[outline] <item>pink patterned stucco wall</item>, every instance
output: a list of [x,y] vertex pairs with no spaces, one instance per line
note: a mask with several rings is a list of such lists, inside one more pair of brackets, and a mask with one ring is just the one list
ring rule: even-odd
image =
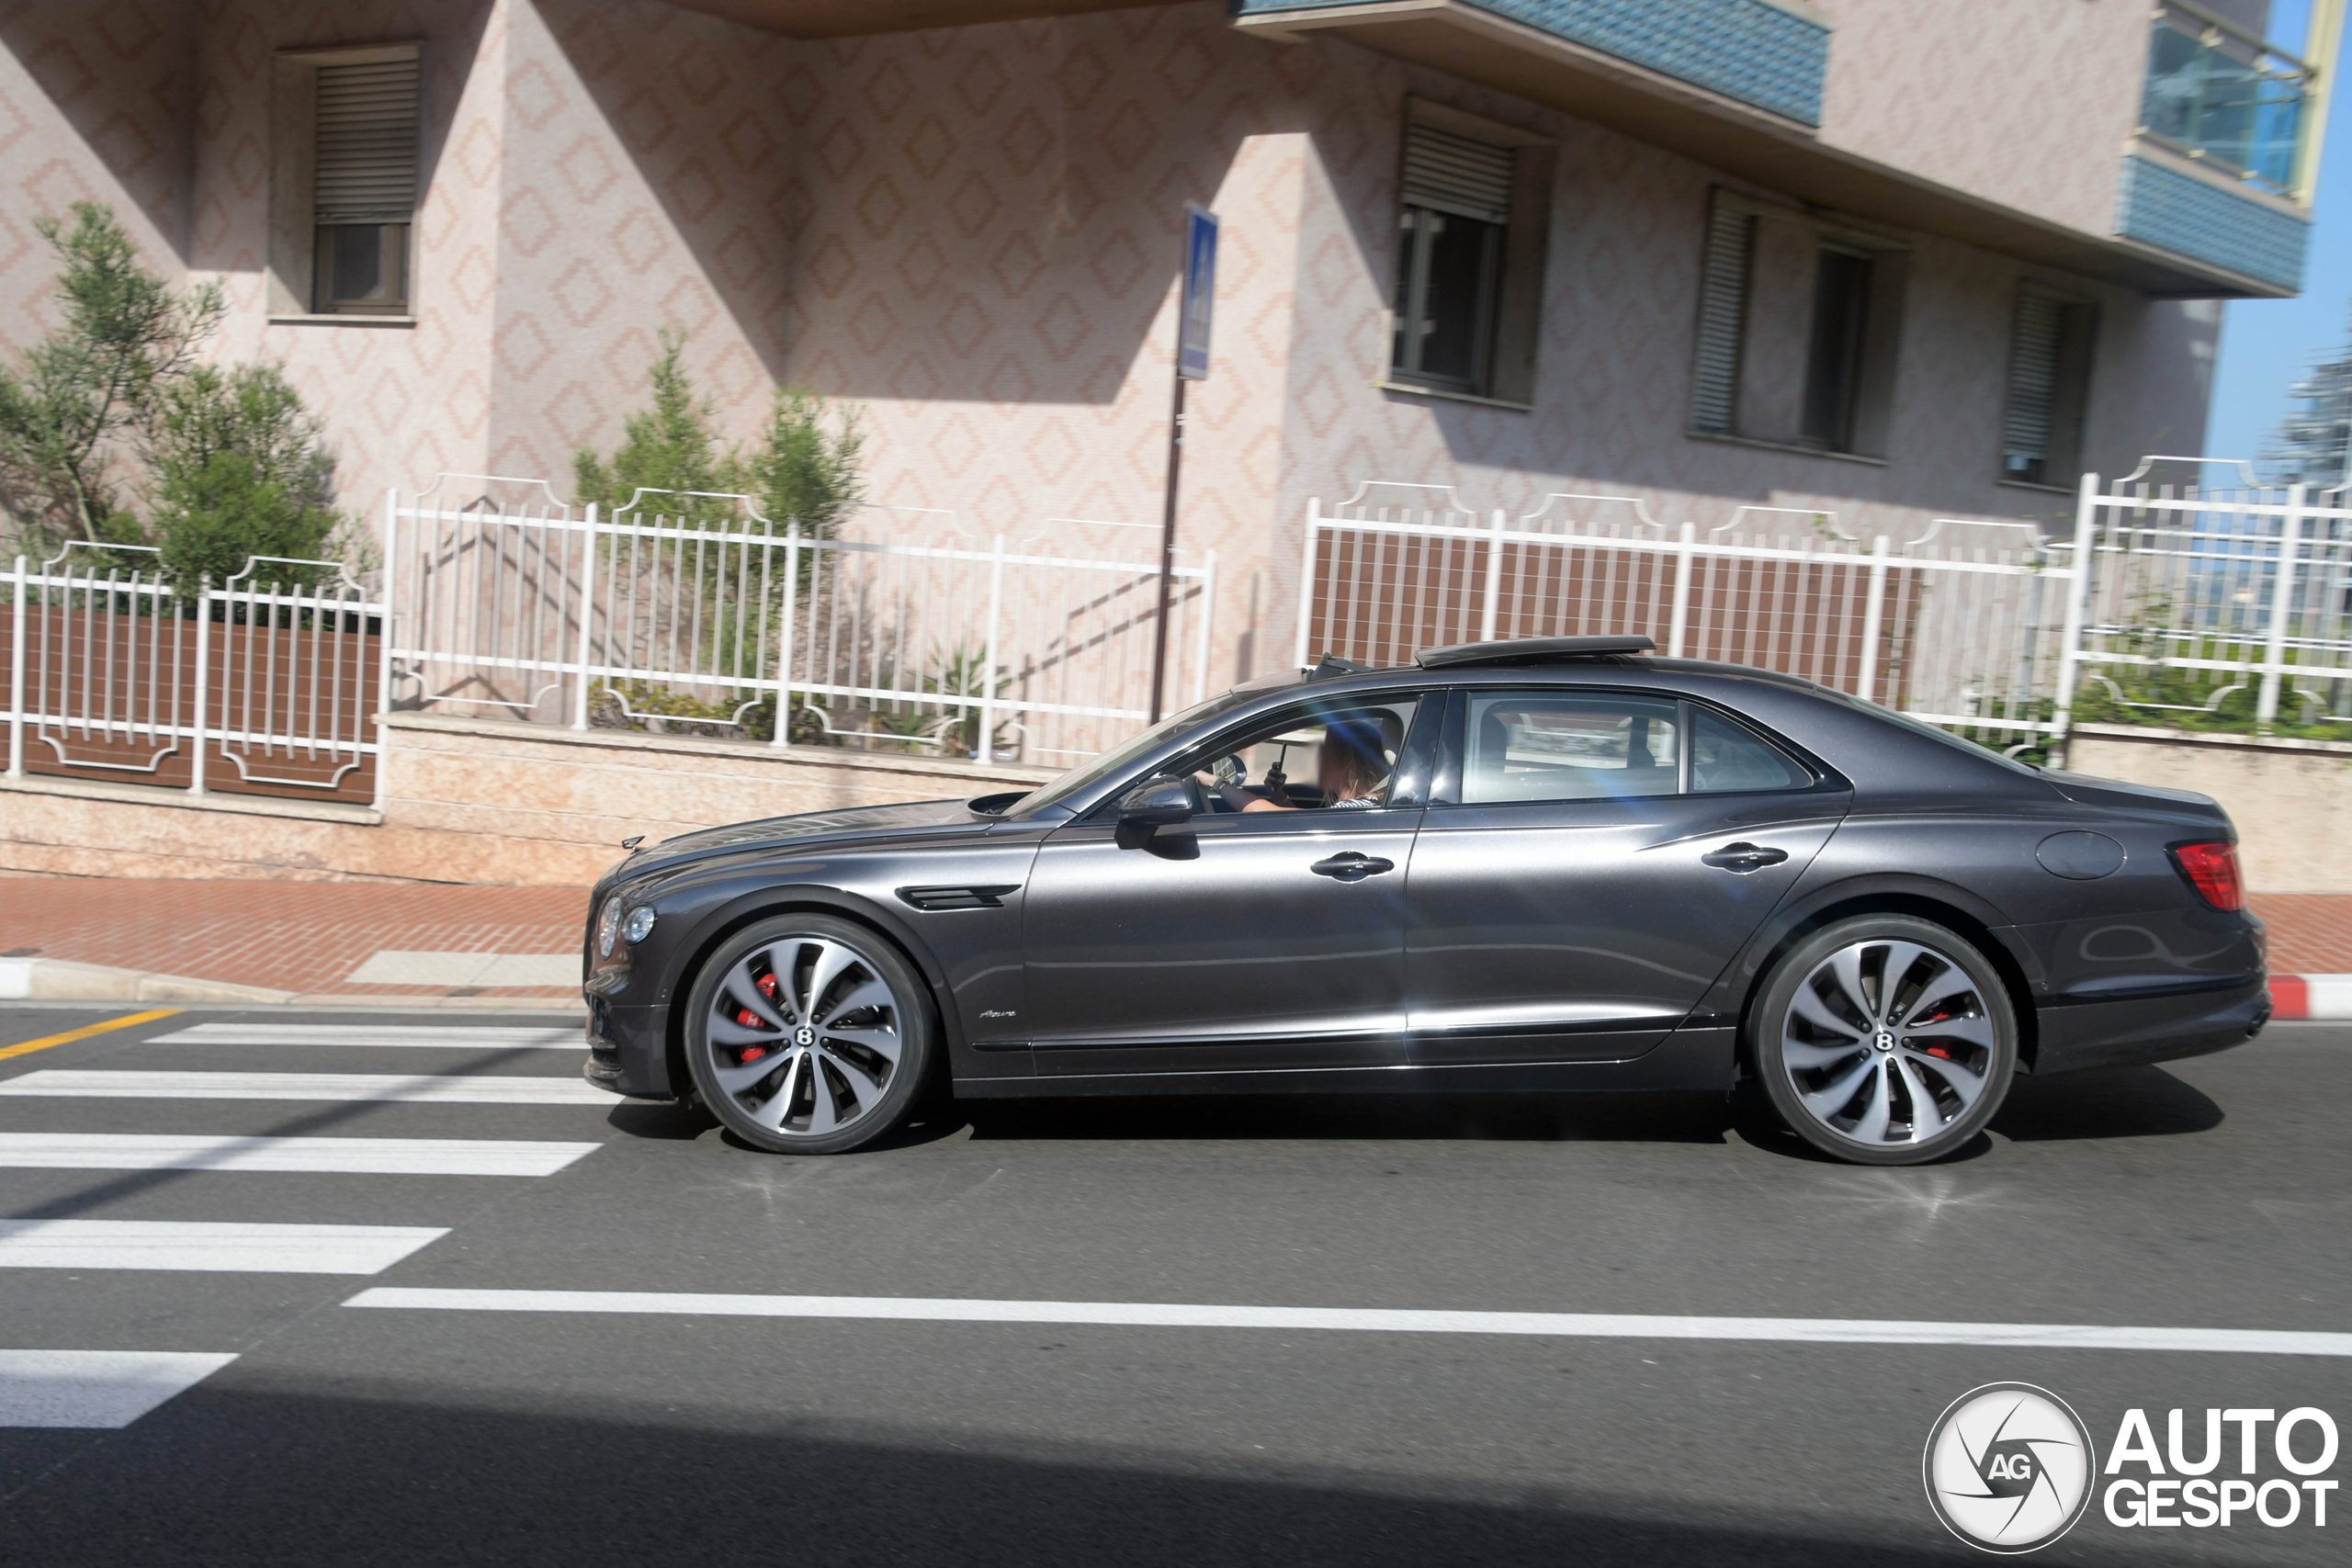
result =
[[[2107,472],[2200,431],[2217,311],[2066,279],[1948,241],[1916,243],[1885,465],[1731,446],[1685,435],[1699,254],[1712,172],[1632,139],[1320,36],[1295,46],[1235,34],[1216,3],[817,43],[788,40],[646,0],[214,0],[191,9],[155,0],[23,3],[0,11],[0,341],[26,341],[48,270],[28,220],[82,193],[116,202],[161,266],[224,277],[237,307],[219,351],[282,359],[329,423],[351,506],[448,469],[567,478],[573,448],[614,441],[665,324],[691,331],[690,362],[733,437],[752,432],[775,382],[794,379],[865,409],[876,500],[956,508],[978,533],[1020,532],[1053,516],[1155,520],[1161,500],[1179,223],[1187,198],[1216,206],[1226,220],[1215,377],[1193,392],[1182,537],[1220,554],[1219,680],[1286,659],[1304,506],[1374,479],[1451,485],[1470,506],[1528,512],[1555,490],[1637,494],[1662,518],[1715,524],[1742,502],[1832,510],[1849,532],[1914,536],[1937,515],[2063,515],[2065,498],[1994,483],[2011,299],[2028,274],[2086,291],[2102,303],[2090,446]],[[1559,144],[1532,412],[1381,390],[1402,109],[1413,93],[1528,130]],[[427,43],[427,113],[413,326],[267,322],[264,312],[271,51],[405,38]],[[1940,54],[1895,25],[1893,0],[1840,0],[1829,134],[2091,229],[2123,127],[2084,149],[2103,95],[1987,128],[1951,122],[2018,85],[2007,4],[1950,7],[1971,29]],[[2120,0],[2069,0],[2068,27],[2120,28]]]
[[2080,231],[2104,234],[2112,225],[2125,144],[2138,123],[2152,6],[2144,0],[1975,0],[1964,5],[1911,0],[1834,0],[1824,8],[1834,28],[1821,130],[1821,140],[1934,181]]

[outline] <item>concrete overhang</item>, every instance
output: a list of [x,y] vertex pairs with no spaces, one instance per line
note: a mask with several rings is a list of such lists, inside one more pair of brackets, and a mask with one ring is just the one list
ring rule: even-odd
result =
[[817,39],[949,27],[1180,4],[1187,0],[669,0],[673,5],[788,37]]
[[1337,0],[1236,17],[1235,28],[1275,39],[1327,30],[1374,51],[1464,78],[1625,133],[1824,210],[1941,236],[2035,263],[2165,297],[2290,297],[2297,289],[2124,238],[2075,230],[1899,170],[1822,141],[1811,127],[1457,0]]
[[[1326,29],[1374,51],[1458,76],[1612,129],[1825,211],[1947,238],[2158,297],[2291,298],[2297,288],[2128,238],[2076,230],[1897,169],[1823,141],[1811,126],[1459,0],[1279,0],[1280,8],[1251,12],[1243,1],[1231,23],[1238,30],[1279,41]],[[674,5],[785,36],[817,39],[1142,8],[1191,0],[670,0]],[[2234,191],[2256,217],[2308,214],[2277,199]],[[1801,0],[1773,0],[1782,10],[1809,15]]]

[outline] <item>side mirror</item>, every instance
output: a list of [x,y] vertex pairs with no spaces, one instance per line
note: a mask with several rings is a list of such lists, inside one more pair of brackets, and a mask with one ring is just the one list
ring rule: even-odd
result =
[[1148,779],[1132,790],[1120,801],[1119,826],[1153,829],[1184,823],[1205,809],[1197,783],[1188,777],[1162,776]]

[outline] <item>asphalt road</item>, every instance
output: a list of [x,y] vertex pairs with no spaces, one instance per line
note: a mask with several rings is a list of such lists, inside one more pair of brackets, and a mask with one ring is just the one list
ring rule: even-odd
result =
[[[2352,1330],[2352,1028],[2290,1024],[2215,1059],[2020,1085],[1988,1137],[1954,1162],[1911,1171],[1840,1168],[1712,1099],[1440,1102],[1319,1098],[990,1105],[920,1126],[869,1154],[800,1162],[745,1151],[691,1111],[661,1107],[23,1095],[7,1086],[46,1071],[450,1076],[577,1083],[578,1054],[560,1049],[149,1042],[193,1023],[516,1027],[528,1018],[193,1012],[0,1061],[0,1215],[17,1220],[446,1229],[372,1274],[20,1265],[0,1235],[0,1350],[216,1351],[237,1359],[119,1429],[0,1429],[0,1562],[30,1564],[838,1563],[1910,1563],[1982,1561],[1936,1523],[1922,1495],[1920,1449],[1938,1413],[1976,1384],[2024,1380],[2061,1393],[2105,1449],[2128,1408],[2188,1410],[2194,1449],[2204,1407],[2324,1408],[2352,1428],[2352,1359],[2266,1354],[1452,1333],[346,1308],[368,1288],[680,1292]],[[2341,1562],[2352,1505],[2340,1492],[2326,1525],[2126,1530],[2092,1510],[2044,1562]],[[222,1169],[281,1137],[585,1143],[549,1175]],[[234,1135],[205,1169],[28,1168],[25,1134]],[[108,1017],[103,1010],[0,1010],[0,1047]]]

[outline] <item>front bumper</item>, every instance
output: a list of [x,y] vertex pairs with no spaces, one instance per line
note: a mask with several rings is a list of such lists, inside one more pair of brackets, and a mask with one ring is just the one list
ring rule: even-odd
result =
[[589,1010],[587,1034],[590,1055],[582,1070],[588,1082],[611,1092],[633,1098],[665,1100],[676,1098],[684,1089],[672,1074],[667,1040],[667,1007],[621,1004],[597,993],[592,985],[586,998]]

